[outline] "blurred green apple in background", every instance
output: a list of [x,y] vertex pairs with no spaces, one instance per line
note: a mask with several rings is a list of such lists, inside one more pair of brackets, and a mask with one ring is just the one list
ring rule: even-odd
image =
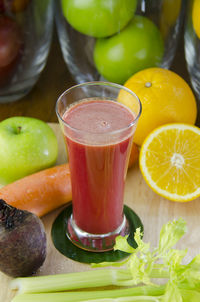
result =
[[25,176],[51,166],[55,164],[57,158],[58,152],[57,140],[55,134],[48,124],[38,119],[27,117],[12,117],[0,122],[0,184],[5,185]]
[[81,33],[94,37],[106,37],[112,35],[117,32],[124,28],[134,15],[136,8],[137,4],[137,0],[62,0],[62,8],[63,14],[70,25],[75,29]]
[[97,70],[103,77],[109,81],[123,84],[131,76],[135,73],[143,69],[160,65],[164,51],[164,44],[159,30],[153,22],[145,17],[141,16],[135,16],[132,20],[120,33],[108,38],[97,39],[94,50],[94,60]]

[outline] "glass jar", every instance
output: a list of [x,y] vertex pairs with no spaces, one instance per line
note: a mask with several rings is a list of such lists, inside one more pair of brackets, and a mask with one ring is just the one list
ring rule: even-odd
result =
[[52,34],[53,16],[53,0],[1,0],[0,3],[0,103],[15,101],[23,97],[32,89],[45,65],[49,51]]
[[120,84],[123,84],[131,76],[138,71],[149,67],[158,66],[165,68],[169,68],[174,57],[184,10],[184,1],[178,0],[154,0],[150,1],[146,0],[84,0],[57,0],[55,4],[56,21],[60,43],[64,59],[70,71],[78,83],[87,81],[106,80]]
[[197,95],[198,100],[200,100],[200,24],[199,19],[200,21],[200,5],[199,1],[193,0],[192,0],[188,2],[188,7],[186,17],[186,22],[184,38],[185,46],[185,56],[187,64],[187,66],[191,81],[193,87]]

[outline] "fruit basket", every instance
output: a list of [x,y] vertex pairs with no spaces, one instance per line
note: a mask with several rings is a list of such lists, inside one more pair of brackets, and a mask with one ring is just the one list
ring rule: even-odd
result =
[[184,1],[161,0],[157,1],[134,0],[109,0],[111,1],[103,0],[100,4],[98,0],[87,1],[61,0],[55,2],[55,7],[56,21],[59,39],[64,59],[70,71],[78,83],[87,81],[102,80],[123,84],[133,74],[142,69],[155,66],[160,66],[165,68],[169,68],[174,56],[184,12]]
[[53,20],[53,0],[1,0],[0,3],[0,103],[14,101],[21,98],[29,92],[36,82],[45,65],[51,41]]

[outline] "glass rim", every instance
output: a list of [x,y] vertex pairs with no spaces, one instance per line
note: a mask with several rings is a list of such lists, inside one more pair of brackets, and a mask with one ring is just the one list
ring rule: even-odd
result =
[[[101,135],[115,134],[116,133],[122,132],[130,128],[136,124],[141,114],[142,110],[142,105],[140,100],[138,96],[132,91],[128,88],[119,84],[114,83],[110,82],[100,81],[92,81],[90,82],[86,82],[74,85],[64,91],[58,98],[56,102],[56,113],[59,120],[66,126],[73,131],[84,133],[88,133],[87,131],[83,130],[73,127],[70,125],[63,119],[58,111],[58,106],[64,96],[68,94],[71,91],[77,88],[87,86],[104,86],[116,88],[120,90],[124,90],[130,94],[137,99],[139,106],[139,111],[137,115],[132,122],[127,125],[127,126],[120,129],[119,129],[104,133],[90,133],[98,136]],[[129,107],[121,103],[120,104],[129,110],[132,111]]]

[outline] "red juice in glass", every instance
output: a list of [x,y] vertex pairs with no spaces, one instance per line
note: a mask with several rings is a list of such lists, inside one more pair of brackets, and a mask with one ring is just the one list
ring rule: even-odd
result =
[[[129,158],[133,137],[136,127],[137,122],[141,112],[141,105],[139,100],[133,92],[122,86],[113,83],[95,82],[90,82],[77,85],[68,89],[59,98],[56,105],[56,110],[67,148],[70,169],[72,188],[72,203],[73,207],[72,214],[66,221],[67,227],[66,234],[73,243],[84,249],[101,252],[112,249],[115,242],[115,238],[119,235],[129,235],[129,224],[123,212],[123,199],[125,182]],[[132,103],[134,109],[134,113],[119,101],[125,99]]]
[[117,131],[126,127],[134,121],[134,116],[132,112],[119,103],[112,101],[95,99],[97,100],[87,100],[80,102],[67,110],[62,119],[69,125],[74,128],[81,129],[78,136],[72,132],[68,131],[68,135],[65,136],[68,151],[72,185],[73,207],[73,217],[76,224],[79,228],[89,233],[96,234],[102,234],[115,231],[123,222],[123,198],[125,179],[132,140],[133,131],[129,129],[120,135],[116,135],[116,140],[109,137],[110,133]]

